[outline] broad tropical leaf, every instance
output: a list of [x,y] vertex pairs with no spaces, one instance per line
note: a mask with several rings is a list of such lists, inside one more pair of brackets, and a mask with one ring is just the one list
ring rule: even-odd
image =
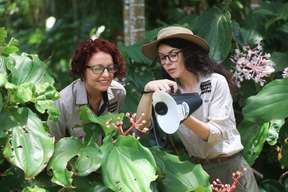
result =
[[25,178],[30,179],[34,178],[38,174],[45,168],[49,160],[53,153],[54,149],[54,138],[50,137],[48,133],[43,126],[42,121],[31,111],[27,108],[23,108],[13,111],[9,113],[0,113],[3,119],[3,115],[7,117],[5,125],[8,129],[8,140],[4,149],[3,153],[6,158],[14,165],[18,167],[23,170],[25,174]]
[[97,124],[101,126],[106,136],[115,131],[115,128],[111,127],[110,126],[107,122],[110,122],[110,124],[115,124],[117,121],[122,122],[124,115],[123,113],[114,114],[109,112],[106,113],[100,116],[96,116],[94,112],[92,112],[90,108],[87,106],[82,106],[80,110],[80,119],[85,122],[88,123],[93,123]]
[[241,28],[239,24],[237,22],[233,21],[232,25],[233,35],[234,40],[241,46],[254,45],[263,40],[263,37],[254,30],[253,29],[249,29]]
[[67,165],[70,160],[77,155],[78,152],[81,147],[81,143],[80,140],[75,138],[70,137],[68,138],[63,138],[56,143],[55,151],[53,156],[48,165],[48,170],[52,170],[53,176],[51,181],[59,185],[67,187],[72,187],[72,178],[73,172],[68,170],[67,169]]
[[53,78],[48,74],[46,68],[46,64],[39,59],[37,55],[31,55],[23,53],[20,55],[15,55],[17,54],[10,55],[10,57],[13,61],[14,62],[14,66],[10,66],[11,76],[11,83],[18,85],[27,82],[31,82],[37,85],[45,83],[48,83],[53,84],[54,82]]
[[271,59],[273,62],[274,64],[275,62],[275,71],[282,71],[284,68],[288,67],[287,65],[288,57],[288,52],[273,52],[271,55]]
[[243,156],[251,166],[253,165],[255,161],[258,157],[262,151],[263,147],[267,137],[270,125],[271,125],[269,122],[265,123],[258,127],[257,128],[256,130],[251,130],[255,123],[246,121],[247,122],[242,121],[239,127],[240,131],[243,131],[240,133],[244,133],[245,142],[243,142],[244,146]]
[[161,188],[160,191],[171,192],[179,191],[184,192],[188,192],[192,191],[199,192],[207,192],[211,191],[209,180],[209,176],[199,164],[196,165],[188,161],[182,161],[176,156],[165,152],[158,149],[153,149],[152,152],[156,160],[157,165],[160,169],[160,173],[159,180]]
[[282,79],[280,80],[275,80],[266,85],[257,95],[249,97],[247,100],[246,104],[243,109],[244,117],[247,119],[251,121],[258,122],[267,122],[273,119],[283,119],[287,117],[288,117],[288,99],[287,101],[288,95],[288,79]]
[[209,55],[217,61],[222,61],[227,57],[229,53],[231,48],[232,32],[232,24],[230,14],[228,11],[225,11],[215,7],[207,10],[201,15],[199,17],[196,23],[195,29],[200,36],[207,40],[208,44],[209,44],[210,50]]
[[79,154],[76,161],[74,165],[76,170],[76,174],[80,176],[85,176],[97,170],[101,165],[101,163],[103,156],[101,152],[99,147],[95,144],[93,144],[86,146],[82,146],[80,150],[79,149]]
[[[83,144],[83,143],[80,139],[71,137],[66,137],[68,138],[63,138],[57,142],[53,156],[50,162],[47,169],[52,170],[53,174],[52,182],[62,186],[69,187],[73,187],[72,183],[73,179],[72,177],[74,174],[78,175],[83,176],[87,175],[95,171],[100,167],[102,159],[102,155],[99,147],[95,144],[87,145]],[[75,158],[75,162],[72,163],[68,166],[72,166],[74,171],[69,171],[67,167],[69,162]]]
[[140,144],[138,140],[131,136],[119,136],[117,140],[112,142],[111,138],[106,138],[102,147],[104,158],[102,164],[102,172],[104,184],[112,190],[118,192],[116,191],[127,192],[147,192],[152,191],[150,187],[151,182],[157,178],[156,171],[156,164],[153,156],[151,152],[145,147]]

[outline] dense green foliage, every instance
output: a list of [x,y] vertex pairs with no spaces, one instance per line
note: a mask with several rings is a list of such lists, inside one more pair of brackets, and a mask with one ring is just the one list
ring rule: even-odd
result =
[[[142,43],[154,38],[160,27],[173,24],[183,25],[190,28],[197,34],[205,38],[210,46],[210,55],[219,62],[223,62],[228,69],[235,72],[236,66],[230,59],[236,48],[240,49],[247,44],[253,48],[260,39],[264,53],[270,53],[275,70],[270,76],[265,78],[266,83],[262,86],[252,80],[244,80],[234,97],[235,112],[243,143],[245,147],[244,154],[249,163],[259,172],[263,174],[263,178],[258,178],[260,185],[267,191],[287,191],[287,177],[281,177],[278,183],[277,179],[287,171],[288,163],[288,131],[287,126],[288,104],[286,100],[287,94],[288,80],[282,77],[283,70],[288,67],[288,11],[288,2],[284,0],[269,1],[265,0],[257,7],[252,9],[250,0],[219,0],[215,1],[207,0],[191,0],[187,1],[173,0],[145,1],[146,7],[146,21],[148,31],[143,39],[131,46],[126,47],[122,42],[123,37],[122,10],[122,1],[83,1],[73,0],[68,5],[66,1],[24,0],[0,0],[0,25],[6,29],[0,29],[0,119],[2,123],[0,131],[1,150],[10,163],[23,170],[25,174],[12,166],[1,156],[0,161],[1,174],[0,183],[4,190],[8,191],[3,183],[8,187],[16,179],[22,182],[14,187],[20,189],[26,186],[49,186],[52,191],[60,188],[48,182],[42,171],[46,166],[52,155],[59,150],[59,145],[71,144],[75,145],[74,151],[66,150],[67,154],[59,157],[65,159],[61,165],[54,163],[55,155],[50,165],[53,175],[52,181],[63,186],[81,186],[83,190],[107,191],[107,186],[113,190],[117,188],[110,179],[108,167],[104,164],[103,168],[108,171],[103,183],[101,177],[97,171],[101,166],[99,162],[104,156],[96,151],[100,151],[99,146],[89,146],[87,140],[83,143],[77,140],[70,139],[57,143],[54,150],[54,140],[47,135],[45,122],[49,118],[53,119],[57,118],[57,112],[53,107],[52,103],[58,96],[58,92],[73,79],[69,72],[69,59],[78,43],[96,32],[98,27],[102,25],[106,27],[101,37],[109,39],[116,43],[124,55],[127,63],[128,75],[124,82],[127,90],[127,98],[123,111],[135,111],[144,84],[151,79],[158,78],[159,65],[153,64],[140,53]],[[146,190],[147,182],[151,182],[154,187],[153,167],[162,160],[152,158],[156,151],[147,152],[146,147],[140,146],[149,159],[148,178],[144,181],[135,171],[135,176]],[[120,145],[125,145],[126,139],[121,138],[113,147],[110,142],[105,146],[106,159],[110,155],[119,160],[125,157],[119,157],[117,152]],[[165,184],[171,185],[169,178],[157,178],[158,191],[167,191]],[[50,29],[45,29],[45,21],[48,16],[56,16],[56,24]],[[83,117],[97,125],[102,124],[106,119],[102,120],[96,119],[87,111]],[[172,165],[179,161],[176,157],[162,154],[163,158]],[[95,161],[85,160],[74,161],[76,156],[88,156],[94,154]],[[185,182],[180,185],[189,191],[194,190],[189,183]],[[34,152],[42,155],[33,160],[28,154]],[[139,147],[140,143],[128,137],[129,143]],[[103,128],[106,135],[112,134],[113,130]],[[162,172],[164,168],[170,170],[170,166],[165,166],[157,165]],[[175,179],[175,174],[171,174],[172,179],[180,182],[182,175]],[[23,178],[33,178],[37,175],[36,180],[23,181]],[[135,149],[125,149],[128,156]],[[178,170],[185,171],[186,167],[182,165]],[[136,168],[132,166],[127,167],[134,172]],[[179,151],[176,146],[171,152]],[[24,190],[33,191],[33,187]],[[35,135],[40,136],[34,141]],[[23,151],[28,145],[29,150]],[[132,178],[122,178],[127,181]],[[90,174],[84,177],[77,176]],[[69,170],[65,168],[68,163]],[[86,169],[87,164],[92,165]],[[97,126],[91,130],[97,130]],[[71,170],[69,166],[76,168]]]

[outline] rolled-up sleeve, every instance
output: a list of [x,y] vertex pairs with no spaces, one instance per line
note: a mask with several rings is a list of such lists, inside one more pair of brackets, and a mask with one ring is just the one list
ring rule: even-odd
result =
[[215,89],[213,89],[214,93],[212,93],[211,101],[209,107],[208,122],[209,132],[208,143],[214,144],[224,140],[227,139],[229,133],[231,129],[231,128],[235,128],[235,122],[233,106],[232,96],[231,96],[228,84],[225,78],[223,77],[216,80],[215,85]]

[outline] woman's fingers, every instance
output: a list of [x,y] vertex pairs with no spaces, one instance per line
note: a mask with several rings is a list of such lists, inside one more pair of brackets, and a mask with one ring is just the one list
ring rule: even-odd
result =
[[175,93],[178,88],[177,83],[173,81],[165,79],[161,80],[157,80],[151,81],[147,83],[144,89],[146,91],[163,91],[168,92]]

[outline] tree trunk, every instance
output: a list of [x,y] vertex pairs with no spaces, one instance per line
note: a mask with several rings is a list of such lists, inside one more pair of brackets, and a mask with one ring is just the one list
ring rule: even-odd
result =
[[123,12],[124,22],[124,38],[125,44],[126,46],[131,45],[138,41],[138,40],[143,39],[145,30],[145,1],[143,0],[124,0],[124,8]]

